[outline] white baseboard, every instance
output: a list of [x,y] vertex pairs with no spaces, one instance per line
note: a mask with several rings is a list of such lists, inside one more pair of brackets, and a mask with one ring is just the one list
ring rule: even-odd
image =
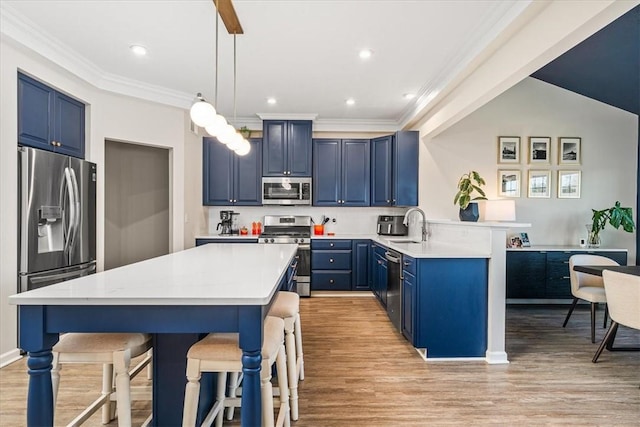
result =
[[0,355],[0,368],[2,368],[22,358],[22,356],[20,353],[20,349],[15,349]]

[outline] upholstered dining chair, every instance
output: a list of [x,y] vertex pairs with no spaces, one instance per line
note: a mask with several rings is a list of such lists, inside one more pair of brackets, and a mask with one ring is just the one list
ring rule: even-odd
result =
[[[640,330],[640,276],[638,276],[605,270],[603,273],[604,285],[611,322],[610,326],[592,360],[595,364],[605,347],[612,349],[612,345],[619,325]],[[637,348],[617,348],[617,350],[640,350]]]
[[[570,256],[569,263],[571,291],[574,298],[571,306],[562,326],[566,327],[567,323],[577,304],[580,299],[587,301],[591,303],[591,341],[595,344],[595,326],[596,308],[598,303],[607,303],[602,277],[574,271],[573,268],[576,265],[596,265],[600,266],[609,265],[620,265],[615,261],[606,257],[596,255],[584,254]],[[604,321],[603,327],[606,327],[607,317],[607,313],[605,308]]]

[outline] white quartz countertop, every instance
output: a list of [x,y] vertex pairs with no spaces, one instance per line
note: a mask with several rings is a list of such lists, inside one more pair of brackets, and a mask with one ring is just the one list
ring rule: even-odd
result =
[[[420,242],[414,242],[409,236],[382,236],[375,234],[363,234],[337,233],[334,235],[311,235],[311,240],[343,239],[347,240],[364,239],[372,240],[384,246],[415,258],[490,258],[491,254],[487,251],[466,248],[463,244],[447,243],[428,241],[426,243]],[[215,235],[196,237],[201,239],[210,238],[217,238]]]
[[513,252],[522,251],[584,251],[589,252],[606,251],[621,252],[628,250],[623,248],[599,247],[596,248],[592,247],[582,247],[578,245],[535,245],[527,247],[507,248],[507,251],[515,251]]
[[490,258],[492,254],[487,250],[470,249],[461,244],[455,244],[429,241],[425,242],[418,242],[411,240],[405,236],[374,236],[372,240],[390,249],[397,251],[414,258]]
[[212,243],[61,283],[10,296],[10,303],[20,305],[263,305],[269,302],[297,251],[297,244],[288,244]]
[[259,235],[227,235],[216,234],[212,235],[201,235],[195,236],[195,239],[215,239],[226,240],[233,239],[233,240],[237,239],[246,240],[257,240],[259,237]]

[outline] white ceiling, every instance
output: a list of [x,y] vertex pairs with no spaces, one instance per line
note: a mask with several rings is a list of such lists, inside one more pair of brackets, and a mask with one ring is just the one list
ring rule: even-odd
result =
[[[529,0],[421,0],[406,1],[344,0],[233,0],[245,34],[237,36],[237,119],[257,119],[256,114],[272,114],[283,117],[293,114],[317,115],[317,121],[361,124],[384,123],[389,127],[401,127],[417,114],[512,21],[528,6]],[[197,91],[213,102],[215,82],[215,8],[212,0],[164,0],[55,1],[3,0],[1,4],[3,34],[28,46],[100,88],[187,108]],[[218,110],[229,119],[233,117],[233,39],[220,21],[219,42]],[[149,50],[146,57],[136,57],[128,50],[131,44],[142,44]],[[370,60],[362,61],[357,54],[364,47],[375,51]],[[406,93],[417,93],[418,97],[410,102],[402,97]],[[277,105],[266,104],[267,97],[277,97]],[[346,106],[345,99],[355,98],[356,105]]]

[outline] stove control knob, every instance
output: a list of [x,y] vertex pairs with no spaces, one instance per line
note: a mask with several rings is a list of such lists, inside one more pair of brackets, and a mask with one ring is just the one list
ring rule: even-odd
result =
[[274,238],[271,238],[270,241],[270,243],[274,243]]
[[304,239],[302,238],[298,240],[300,241],[297,243],[304,243]]
[[268,243],[268,239],[266,237],[263,241],[264,243]]
[[298,243],[298,239],[296,238],[293,239],[294,243]]

